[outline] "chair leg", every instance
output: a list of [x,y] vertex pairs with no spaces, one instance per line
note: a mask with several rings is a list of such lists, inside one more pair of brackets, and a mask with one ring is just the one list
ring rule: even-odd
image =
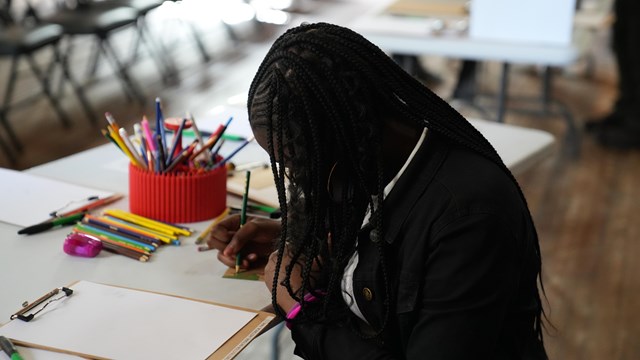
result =
[[94,42],[92,46],[93,46],[94,50],[90,52],[91,56],[91,58],[88,63],[87,73],[87,78],[91,78],[94,77],[97,71],[99,60],[99,47],[100,45],[96,42]]
[[16,159],[12,151],[8,145],[6,144],[2,138],[0,138],[0,146],[5,154],[6,157],[11,165],[15,165],[16,163]]
[[117,56],[117,54],[108,41],[107,37],[100,37],[100,44],[103,52],[109,61],[111,61],[113,66],[116,71],[117,76],[121,79],[126,90],[143,105],[145,103],[145,99],[141,92],[138,90],[136,85],[130,76],[127,70]]
[[130,52],[129,50],[130,57],[127,63],[132,64],[136,63],[139,57],[140,47],[142,40],[140,25],[140,19],[139,17],[136,21],[136,36],[135,41],[132,42]]
[[200,32],[198,30],[193,23],[188,23],[188,27],[189,26],[194,39],[201,54],[204,63],[208,63],[211,59],[211,58],[202,41]]
[[[178,70],[170,55],[169,51],[163,45],[161,41],[157,42],[151,34],[146,21],[144,17],[141,17],[137,25],[138,29],[138,37],[139,41],[138,44],[143,44],[158,67],[163,77],[165,83],[169,82],[173,79],[177,79],[178,75]],[[134,52],[135,55],[137,53],[137,49]]]
[[69,118],[60,105],[57,98],[53,95],[50,89],[49,78],[44,74],[42,72],[33,58],[31,54],[28,54],[27,57],[28,62],[32,71],[41,84],[43,91],[45,95],[49,100],[56,113],[63,124],[64,127],[68,127],[72,124]]
[[73,78],[71,72],[70,72],[66,62],[60,52],[58,44],[53,45],[54,57],[54,62],[56,62],[61,66],[62,70],[62,78],[70,83],[83,109],[89,120],[93,124],[95,124],[98,118],[93,108],[86,97],[82,88]]
[[[64,68],[69,68],[69,59],[72,53],[73,49],[73,39],[71,36],[67,36],[66,39],[67,45],[65,50],[60,54],[62,63]],[[64,89],[64,83],[65,79],[62,75],[59,79],[57,86],[56,96],[60,97],[63,93]]]
[[0,109],[0,123],[4,128],[13,146],[18,152],[22,151],[22,145],[10,124],[8,120],[8,114],[10,109],[10,105],[13,93],[15,87],[15,83],[17,76],[17,67],[19,59],[19,55],[17,55],[12,58],[10,69],[9,77],[6,88],[2,106]]

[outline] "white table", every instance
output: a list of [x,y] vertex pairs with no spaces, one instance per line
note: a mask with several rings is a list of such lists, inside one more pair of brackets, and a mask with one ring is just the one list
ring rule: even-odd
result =
[[[33,300],[51,289],[82,279],[175,294],[258,309],[270,302],[270,297],[263,284],[255,282],[223,279],[222,275],[226,268],[216,260],[215,251],[198,252],[194,243],[195,236],[184,239],[182,246],[168,246],[161,248],[154,254],[149,263],[138,262],[115,254],[105,253],[94,259],[72,257],[62,252],[62,243],[69,228],[56,229],[30,236],[17,235],[18,226],[0,222],[0,273],[2,277],[3,289],[0,299],[0,322],[8,321],[8,316],[19,308],[24,300]],[[99,189],[124,193],[128,193],[127,159],[110,143],[26,170],[31,174],[38,175]],[[554,152],[554,138],[549,133],[539,130],[480,120],[472,120],[473,125],[480,130],[495,147],[509,168],[517,175]],[[128,210],[128,197],[108,207]],[[203,229],[210,223],[206,221],[189,225],[198,230]],[[18,204],[3,204],[3,206],[15,206]]]
[[550,90],[552,77],[551,68],[571,65],[578,57],[579,50],[572,43],[566,46],[482,40],[469,37],[466,31],[456,31],[449,29],[436,31],[436,23],[442,23],[442,19],[390,15],[384,11],[392,1],[383,1],[368,13],[344,25],[361,34],[385,51],[392,53],[414,55],[432,55],[460,59],[480,61],[494,61],[502,63],[502,67],[497,98],[497,108],[496,121],[503,122],[506,107],[509,69],[512,64],[525,64],[542,66],[544,70],[541,93],[542,113],[549,114],[554,104],[558,108],[558,112],[566,119],[570,138],[573,142],[574,151],[577,151],[579,139],[578,131],[571,114],[563,104],[551,101]]
[[[82,258],[69,256],[63,252],[62,245],[69,228],[60,228],[29,236],[17,235],[18,226],[0,222],[0,270],[3,286],[0,298],[0,324],[9,321],[9,316],[19,309],[23,301],[32,301],[54,288],[66,285],[77,280],[83,280],[131,287],[201,299],[256,309],[260,309],[270,303],[270,296],[262,282],[234,280],[221,278],[227,268],[217,260],[215,251],[198,252],[194,241],[198,234],[182,239],[182,246],[165,246],[157,250],[148,263],[139,262],[120,255],[103,252],[96,258]],[[128,194],[127,160],[112,144],[108,143],[28,170],[26,172],[89,187]],[[128,210],[128,196],[107,207]],[[199,232],[207,227],[210,221],[188,224]],[[3,206],[17,206],[17,204],[3,204]],[[238,153],[241,162],[243,157]]]
[[[0,222],[0,271],[3,286],[0,298],[0,324],[9,321],[9,316],[19,309],[23,300],[32,301],[54,288],[66,285],[78,279],[155,291],[256,309],[260,309],[271,302],[270,295],[263,283],[221,278],[227,268],[216,260],[216,251],[198,252],[194,241],[195,237],[185,238],[182,246],[167,246],[158,250],[147,264],[104,251],[96,258],[81,258],[69,256],[62,251],[62,243],[69,228],[56,229],[30,236],[16,235],[20,227]],[[127,161],[112,144],[106,144],[83,152],[27,170],[28,173],[65,181],[94,188],[124,193],[128,193]],[[553,152],[554,139],[551,135],[543,131],[479,120],[471,121],[493,144],[506,163],[516,174],[522,172]],[[269,341],[262,340],[247,350],[268,353]],[[127,197],[109,207],[129,210]],[[210,223],[206,221],[189,225],[198,230],[202,230]],[[254,149],[244,153],[247,157],[258,150]],[[1,204],[5,206],[17,206],[17,204]]]

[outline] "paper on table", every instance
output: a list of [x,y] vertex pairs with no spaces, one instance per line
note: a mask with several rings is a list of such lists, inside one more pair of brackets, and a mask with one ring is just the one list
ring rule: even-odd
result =
[[501,0],[475,0],[471,2],[469,32],[470,38],[495,41],[505,41],[520,44],[544,44],[558,46],[568,46],[571,42],[573,31],[573,21],[576,0],[527,0],[523,1]]
[[205,359],[257,315],[253,312],[244,311],[177,297],[81,281],[71,287],[74,291],[73,295],[47,308],[31,322],[13,321],[0,328],[0,334],[16,340],[71,352],[115,359]]
[[0,193],[0,221],[9,223],[24,227],[32,225],[47,220],[51,212],[60,209],[73,202],[65,211],[82,206],[84,200],[91,196],[106,197],[115,193],[99,190],[34,175],[18,171],[0,168],[0,182],[2,186]]
[[[250,200],[274,207],[279,208],[279,203],[277,189],[273,177],[271,167],[264,169],[256,169],[252,170],[252,177],[250,186],[249,197]],[[239,176],[240,174],[236,173],[232,176],[228,177],[227,182],[227,191],[241,197],[244,192],[244,176]]]
[[207,113],[205,117],[195,119],[199,130],[202,132],[214,133],[220,124],[225,124],[230,117],[233,116],[233,120],[225,132],[227,134],[238,135],[247,138],[253,135],[249,122],[247,108],[236,106],[217,106]]

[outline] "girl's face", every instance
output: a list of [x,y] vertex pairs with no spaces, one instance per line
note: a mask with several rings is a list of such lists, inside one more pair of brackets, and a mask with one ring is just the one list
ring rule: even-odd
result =
[[[273,154],[270,154],[269,143],[268,134],[269,136],[269,126],[276,121],[277,116],[275,116],[273,122],[265,118],[256,115],[252,116],[250,115],[250,124],[253,133],[255,137],[255,141],[268,153],[273,156],[274,160],[278,163],[280,162],[279,155],[279,145],[276,139],[276,135],[273,133],[272,145],[273,143]],[[289,157],[285,154],[285,166],[288,167],[290,166],[290,162],[286,160]],[[283,139],[283,143],[287,143],[285,139]],[[275,129],[272,129],[272,132],[275,132]],[[286,146],[284,151],[287,152]]]

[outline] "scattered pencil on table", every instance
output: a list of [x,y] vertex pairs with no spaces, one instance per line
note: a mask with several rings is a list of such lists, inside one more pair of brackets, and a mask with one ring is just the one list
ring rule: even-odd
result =
[[117,209],[109,209],[104,211],[103,216],[86,215],[73,227],[72,232],[86,236],[101,242],[106,250],[144,262],[148,261],[158,248],[165,245],[180,245],[180,236],[192,236],[193,230],[183,226],[159,221]]
[[[230,210],[230,208],[226,208],[223,212],[214,219],[208,226],[197,238],[195,242],[197,244],[201,244],[205,242],[209,234],[215,225],[216,225],[229,214]],[[197,249],[200,251],[208,250],[211,249],[207,246],[206,245],[206,249],[200,249],[205,247],[203,246],[202,246]]]

